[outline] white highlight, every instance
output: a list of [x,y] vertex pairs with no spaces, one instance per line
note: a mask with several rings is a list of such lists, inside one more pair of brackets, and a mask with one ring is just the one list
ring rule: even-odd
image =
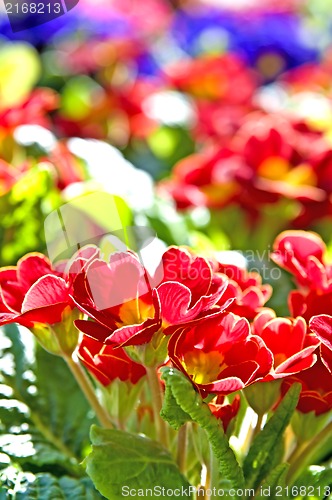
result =
[[71,138],[68,142],[69,150],[78,157],[83,159],[87,164],[88,172],[92,178],[97,182],[104,191],[122,197],[133,208],[137,210],[149,208],[152,204],[154,195],[152,178],[149,174],[136,168],[130,162],[129,163],[117,149],[102,141],[90,139]]

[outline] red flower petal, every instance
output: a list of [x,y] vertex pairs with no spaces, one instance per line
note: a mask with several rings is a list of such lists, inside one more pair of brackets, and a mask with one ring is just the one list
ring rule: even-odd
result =
[[305,297],[303,293],[299,291],[295,290],[293,290],[289,293],[288,300],[288,306],[291,313],[293,317],[302,316],[304,316],[306,312],[307,308],[307,306],[305,302]]
[[[212,384],[204,385],[197,386],[206,393],[212,393],[225,395],[230,394],[236,391],[241,390],[245,387],[245,383],[239,378],[234,376],[232,377],[228,377]],[[248,372],[252,373],[253,364],[249,363],[246,367]]]
[[67,303],[59,303],[53,305],[42,307],[36,309],[30,310],[19,316],[16,321],[20,324],[24,326],[30,327],[34,325],[34,323],[53,324],[62,322],[63,318],[63,314],[66,309],[70,307]]
[[102,310],[121,305],[126,302],[134,299],[149,292],[150,290],[146,278],[144,269],[138,260],[132,255],[128,253],[119,253],[111,256],[110,263],[108,264],[101,260],[94,260],[87,269],[86,274],[86,279],[89,285],[95,306],[98,310]]
[[307,348],[292,356],[275,368],[275,376],[272,378],[283,378],[287,375],[295,374],[307,369],[313,366],[317,360],[317,356],[313,353],[317,346],[313,346]]
[[120,348],[115,349],[109,345],[107,346],[91,338],[84,336],[78,350],[78,355],[83,363],[94,376],[105,386],[109,385],[113,380],[118,379],[125,381],[129,381],[134,384],[136,383],[145,375],[146,371],[144,367],[130,359],[124,350]]
[[71,302],[69,297],[67,285],[64,279],[51,275],[47,275],[39,279],[28,291],[22,304],[21,312],[23,313],[38,308],[50,306],[60,303],[65,303],[67,304]]
[[320,236],[315,233],[304,231],[295,231],[289,230],[281,233],[276,239],[273,246],[274,250],[278,252],[278,254],[273,254],[274,258],[282,257],[286,254],[283,253],[284,251],[287,255],[290,251],[300,264],[305,265],[308,258],[314,256],[321,262],[326,251],[326,247]]
[[104,342],[107,337],[109,336],[112,331],[109,328],[94,321],[80,320],[75,320],[74,323],[76,328],[88,336],[101,342]]
[[92,245],[87,245],[78,250],[73,256],[66,264],[66,277],[72,280],[74,279],[74,277],[86,269],[89,264],[94,260],[99,259],[100,255],[100,250],[97,246],[90,244]]
[[48,258],[42,254],[38,253],[30,253],[25,256],[18,261],[17,266],[17,278],[23,288],[27,290],[40,278],[45,275],[56,274],[53,270],[50,262]]
[[3,325],[8,324],[14,322],[16,322],[16,320],[19,316],[18,314],[12,313],[0,313],[0,325]]
[[332,351],[332,316],[323,314],[321,315],[315,316],[310,320],[309,325],[310,328],[317,336],[326,347]]
[[155,333],[160,329],[161,325],[161,320],[157,321],[154,319],[148,319],[143,323],[139,325],[135,325],[125,326],[114,331],[109,337],[105,339],[105,343],[113,344],[122,347],[133,345],[141,345],[146,343],[150,341]]
[[[161,314],[164,322],[170,325],[175,325],[185,321],[189,321],[197,317],[200,313],[209,309],[216,304],[223,294],[227,286],[227,282],[223,284],[216,293],[214,293],[209,296],[202,296],[191,308],[192,296],[190,289],[178,282],[167,282],[161,284],[157,289],[157,293],[159,297],[161,306]],[[220,310],[224,309],[232,303],[234,299],[229,299]]]
[[332,352],[326,345],[322,344],[320,349],[321,353],[321,358],[323,363],[330,373],[332,374]]
[[190,254],[187,250],[171,247],[163,255],[161,264],[163,269],[163,282],[177,282],[181,283],[191,290],[193,303],[197,301],[200,297],[208,294],[212,280],[212,270],[207,260],[201,257],[197,257]]

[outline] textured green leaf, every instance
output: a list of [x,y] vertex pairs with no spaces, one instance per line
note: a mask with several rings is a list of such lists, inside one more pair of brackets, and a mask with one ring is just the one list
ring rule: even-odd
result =
[[232,488],[239,489],[244,487],[244,479],[242,470],[237,461],[233,451],[229,446],[228,440],[219,421],[212,415],[207,405],[203,402],[201,398],[195,391],[190,381],[183,376],[182,373],[175,369],[166,367],[162,370],[163,372],[162,378],[171,390],[177,403],[185,413],[189,414],[192,420],[201,426],[206,431],[214,453],[218,461],[220,471],[224,478],[229,480]]
[[182,408],[178,405],[176,400],[170,388],[167,384],[166,386],[164,398],[163,405],[160,415],[161,414],[162,418],[168,422],[175,430],[178,430],[182,425],[191,420],[190,415],[182,410]]
[[279,464],[275,469],[271,471],[259,487],[255,496],[256,499],[266,498],[266,494],[263,494],[269,492],[269,498],[273,500],[280,498],[285,499],[290,497],[286,493],[286,488],[285,490],[286,482],[286,478],[287,472],[289,468],[289,464]]
[[283,438],[279,439],[275,446],[271,451],[269,457],[269,459],[263,464],[259,474],[259,478],[258,481],[260,481],[266,477],[270,472],[274,470],[274,468],[278,466],[282,461],[283,460],[285,447]]
[[19,489],[15,495],[15,500],[89,500],[100,500],[103,498],[95,489],[92,482],[89,478],[75,479],[65,476],[59,479],[49,474],[40,473],[26,478],[22,476],[20,484],[15,487]]
[[[1,360],[0,369],[1,373],[15,390],[19,392],[26,392],[31,383],[26,379],[25,374],[31,367],[31,360],[33,345],[33,339],[30,337],[24,337],[28,340],[25,343],[16,324],[10,324],[1,328],[0,333],[1,343],[1,347],[0,351],[1,355]],[[11,398],[12,391],[9,392]]]
[[32,334],[26,330],[13,325],[9,325],[0,330],[1,339],[0,358],[0,451],[7,454],[26,471],[40,469],[60,475],[65,473],[77,476],[83,475],[84,471],[80,464],[85,455],[84,451],[89,445],[89,429],[94,420],[88,404],[62,359],[52,356],[40,348],[36,350]]
[[79,456],[83,445],[88,445],[89,429],[94,420],[90,407],[69,370],[63,360],[57,357],[50,355],[42,349],[38,348],[36,358],[36,367],[37,385],[39,398],[38,402],[44,420],[50,428],[53,434],[59,437],[65,445],[71,449],[75,455]]
[[289,390],[273,415],[267,423],[264,428],[256,437],[245,460],[243,469],[246,479],[247,485],[256,487],[277,463],[273,456],[280,445],[284,431],[289,423],[297,404],[300,391],[300,384],[294,384]]
[[110,500],[119,500],[122,496],[123,487],[145,490],[151,488],[152,490],[156,487],[175,490],[184,488],[189,491],[190,485],[182,475],[168,452],[158,443],[146,437],[116,430],[102,429],[96,426],[92,426],[91,431],[92,451],[84,462],[88,474],[99,492]]

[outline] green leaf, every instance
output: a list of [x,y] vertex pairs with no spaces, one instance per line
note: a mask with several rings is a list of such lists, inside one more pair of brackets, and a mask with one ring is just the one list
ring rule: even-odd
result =
[[95,489],[92,482],[87,478],[79,479],[75,479],[65,476],[59,479],[54,477],[49,474],[37,474],[33,482],[29,484],[25,491],[16,494],[16,500],[27,500],[32,498],[38,500],[53,500],[57,499],[70,500],[99,500],[103,498]]
[[25,471],[49,471],[55,474],[70,474],[76,477],[84,475],[84,471],[80,464],[89,446],[88,432],[94,418],[85,399],[64,362],[60,358],[50,355],[39,347],[36,351],[32,334],[26,329],[12,324],[0,329],[1,346],[0,351],[0,452],[9,455],[14,463],[18,464]]
[[177,403],[182,409],[186,413],[190,416],[192,420],[202,427],[206,431],[214,453],[218,461],[219,469],[224,478],[230,481],[231,485],[234,489],[240,489],[244,487],[244,479],[242,470],[237,461],[233,451],[229,446],[228,440],[219,421],[212,415],[208,407],[194,389],[190,381],[179,371],[165,366],[162,371],[163,373],[162,378],[171,390]]
[[276,450],[280,449],[280,443],[284,432],[292,416],[297,405],[301,387],[300,384],[294,384],[289,390],[273,415],[267,423],[264,428],[256,437],[245,460],[243,469],[247,484],[254,487],[258,485],[276,464]]
[[192,153],[194,149],[194,143],[190,134],[186,129],[177,126],[171,127],[173,126],[162,125],[149,135],[147,139],[147,143],[152,153],[159,162],[163,162],[166,168],[159,172],[159,178],[165,176],[175,163]]
[[[323,499],[327,497],[328,499],[332,493],[332,465],[328,466],[310,466],[296,481],[293,486],[293,492],[295,487],[299,488],[304,487],[308,493],[308,495],[303,497],[305,499],[313,498],[309,495],[311,489],[313,494],[314,492],[316,498]],[[330,491],[328,495],[324,495],[329,487]]]
[[91,431],[92,451],[84,462],[88,474],[100,493],[110,500],[118,500],[122,497],[123,487],[136,489],[138,497],[140,489],[144,492],[148,489],[162,488],[175,490],[184,488],[190,492],[190,485],[178,470],[177,466],[168,452],[160,444],[141,435],[137,435],[117,430],[102,429],[92,425]]
[[164,397],[163,406],[160,414],[164,420],[168,422],[170,426],[177,430],[188,421],[192,421],[190,415],[182,410],[182,408],[178,405],[176,400],[169,385],[166,385],[165,393]]
[[282,381],[280,380],[273,380],[273,381],[261,383],[259,382],[251,385],[245,388],[243,392],[248,402],[250,407],[259,415],[263,415],[271,410],[280,398],[280,388]]
[[[88,478],[75,479],[65,476],[59,479],[47,473],[39,473],[35,475],[31,474],[18,473],[14,485],[15,493],[12,493],[13,489],[3,487],[5,498],[12,497],[16,500],[26,500],[30,499],[39,500],[100,500],[103,498],[95,489],[90,479]],[[0,499],[2,498],[0,489]]]
[[[144,377],[138,383],[134,384],[127,381],[123,381],[119,379],[113,380],[112,383],[105,387],[100,384],[100,390],[102,394],[102,404],[107,410],[113,422],[126,422],[130,417],[135,416],[135,407],[139,398],[140,393],[144,384]],[[125,429],[128,429],[127,424]]]
[[286,492],[285,485],[286,487],[286,476],[289,468],[289,464],[279,464],[275,469],[271,471],[259,487],[255,496],[256,499],[266,498],[268,492],[268,498],[273,500],[277,498],[289,498]]
[[35,373],[37,377],[37,386],[39,398],[38,403],[44,423],[49,426],[53,434],[59,437],[63,443],[71,449],[76,456],[80,456],[82,448],[88,445],[88,438],[90,426],[94,419],[90,407],[65,363],[62,359],[51,355],[38,346],[36,357],[36,366]]
[[188,235],[189,229],[184,216],[176,211],[173,205],[164,200],[156,198],[153,205],[145,214],[149,224],[156,232],[159,238],[166,242],[169,245],[187,245],[190,243],[190,239]]
[[314,410],[306,413],[295,411],[292,417],[291,421],[292,429],[295,435],[299,441],[308,442],[324,428],[329,421],[331,416],[330,416],[329,412],[324,413],[320,415],[316,415]]
[[97,82],[85,75],[81,75],[72,78],[67,81],[62,91],[61,105],[63,114],[67,117],[69,117],[74,120],[80,120],[86,118],[93,107],[93,101],[99,93],[103,90]]

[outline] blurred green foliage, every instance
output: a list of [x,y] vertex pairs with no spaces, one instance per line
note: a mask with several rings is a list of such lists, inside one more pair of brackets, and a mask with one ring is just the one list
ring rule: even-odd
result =
[[29,498],[48,499],[63,498],[67,499],[86,498],[96,499],[101,497],[94,489],[91,483],[85,476],[80,463],[89,451],[89,429],[94,420],[88,404],[62,359],[51,355],[35,344],[30,332],[15,325],[1,327],[0,370],[0,483],[8,498],[24,499]]
[[0,226],[0,265],[4,265],[15,264],[18,258],[30,251],[45,251],[44,220],[46,214],[58,207],[60,203],[60,194],[55,188],[52,179],[50,171],[41,164],[33,167],[16,183],[10,191],[0,198],[0,213],[2,214]]

